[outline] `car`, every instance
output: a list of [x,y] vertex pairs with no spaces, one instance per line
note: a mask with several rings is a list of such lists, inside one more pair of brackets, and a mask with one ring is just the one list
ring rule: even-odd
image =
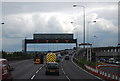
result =
[[116,61],[115,63],[120,65],[120,61]]
[[69,56],[65,56],[65,60],[69,60]]
[[2,63],[2,68],[0,68],[1,73],[0,71],[1,74],[2,72],[2,77],[0,77],[1,80],[2,78],[2,81],[7,80],[8,81],[12,81],[12,74],[11,70],[12,72],[14,68],[11,68],[11,67],[8,62],[7,59],[2,59],[4,58],[0,59],[0,63]]
[[57,57],[62,58],[61,54],[58,54]]
[[71,55],[72,55],[72,53],[68,54]]
[[50,62],[46,64],[46,69],[45,74],[47,75],[54,74],[59,75],[59,64],[56,62]]
[[60,58],[58,57],[56,57],[56,62],[60,62]]

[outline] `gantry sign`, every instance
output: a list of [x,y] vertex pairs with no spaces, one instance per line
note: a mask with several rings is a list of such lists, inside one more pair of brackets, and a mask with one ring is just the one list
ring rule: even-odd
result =
[[66,34],[60,33],[58,34],[33,34],[33,39],[24,39],[24,47],[23,51],[26,52],[27,50],[27,44],[38,44],[42,43],[40,44],[45,43],[43,44],[47,43],[45,44],[52,43],[75,43],[77,48],[77,39],[73,39],[73,34]]

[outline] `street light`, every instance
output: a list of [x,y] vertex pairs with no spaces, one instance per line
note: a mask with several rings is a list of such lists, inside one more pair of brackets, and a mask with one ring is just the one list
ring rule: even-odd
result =
[[[79,34],[77,24],[74,25],[76,25],[74,29],[74,32],[73,32],[75,35],[76,40],[77,38],[77,43],[76,48],[77,46],[76,50],[77,49],[79,44],[78,41],[78,37],[79,39],[78,34]],[[72,24],[74,24],[74,22],[69,22]],[[76,29],[76,33],[75,31]]]
[[[83,44],[85,44],[85,6],[79,5],[75,5],[77,4],[73,5],[73,7],[77,7],[78,6],[83,8],[83,20],[84,18],[83,23]],[[82,46],[85,48],[85,45]]]
[[[90,60],[91,62],[92,57],[91,59],[92,54],[91,51],[92,53],[91,47],[92,49],[92,44],[90,44],[89,39],[89,24],[92,23],[96,23],[96,21],[90,21],[88,22],[87,33],[87,61]],[[90,45],[90,49],[89,50],[88,45]],[[89,53],[90,50],[90,55]]]
[[96,23],[95,19],[94,21],[90,21],[88,22],[87,33],[87,43],[91,43],[89,41],[89,24],[92,23]]
[[3,24],[5,23],[0,23]]
[[[93,39],[93,40],[94,47],[98,45],[95,44],[95,39]],[[98,36],[94,35],[93,38],[100,38]]]
[[78,28],[77,24],[73,23],[75,22],[69,22],[74,25],[75,25],[74,31],[75,30],[77,31],[76,35],[74,32],[76,39],[78,39]]

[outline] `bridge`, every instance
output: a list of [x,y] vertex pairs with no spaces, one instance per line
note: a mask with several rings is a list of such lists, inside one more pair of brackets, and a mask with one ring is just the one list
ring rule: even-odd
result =
[[[80,48],[78,50],[79,57],[84,58],[88,59],[87,58],[87,53],[88,55],[88,56],[89,61],[91,57],[91,60],[97,61],[101,58],[114,58],[118,60],[119,58],[120,60],[120,47],[118,46],[115,47],[90,47],[83,49],[85,48]],[[83,50],[81,51],[80,49],[81,49]]]
[[63,33],[65,34],[61,33],[57,33],[51,34],[45,33],[47,34],[33,34],[33,39],[24,39],[23,45],[24,43],[23,47],[23,51],[26,52],[27,52],[27,44],[43,44],[56,43],[54,44],[61,43],[67,44],[70,43],[75,43],[76,45],[76,49],[77,47],[77,39],[73,39],[73,34],[71,34],[65,33],[67,34]]
[[96,55],[96,59],[99,58],[105,57],[106,58],[113,58],[120,59],[120,47],[116,46],[117,47],[103,47],[93,48],[93,53],[94,51]]

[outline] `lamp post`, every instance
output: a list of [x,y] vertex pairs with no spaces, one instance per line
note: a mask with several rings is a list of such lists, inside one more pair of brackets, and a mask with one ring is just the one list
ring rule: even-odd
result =
[[94,39],[99,37],[95,35],[92,37],[94,38],[93,41],[94,47],[97,47],[96,43],[95,45],[95,40],[97,39]]
[[3,24],[5,23],[0,23]]
[[70,22],[71,24],[75,24],[75,26],[74,30],[75,32],[76,29],[76,33],[74,32],[75,36],[76,39],[78,39],[78,32],[79,34],[78,29],[77,23],[76,25],[74,22]]
[[77,7],[78,6],[83,8],[83,20],[84,18],[83,23],[83,46],[85,49],[85,44],[84,46],[85,42],[85,6],[79,5],[73,5],[73,7]]
[[[90,60],[91,61],[92,58],[91,58],[92,57],[92,53],[91,53],[92,51],[91,51],[92,44],[90,44],[90,42],[89,42],[89,25],[90,23],[96,23],[96,21],[90,21],[88,22],[88,27],[87,27],[87,61],[89,61]],[[88,45],[90,46],[90,48],[88,48]],[[90,52],[89,52],[90,51]],[[90,54],[89,54],[90,53]]]
[[[78,44],[79,46],[78,41],[78,37],[79,39],[78,34],[79,34],[77,24],[74,29],[74,31],[77,31],[75,32],[74,33],[77,40],[76,47],[76,51],[78,48]],[[72,24],[74,24],[74,22],[69,22]]]
[[89,29],[90,25],[89,27],[90,23],[96,23],[96,21],[90,21],[88,22],[87,33],[87,43],[91,43],[89,41]]

